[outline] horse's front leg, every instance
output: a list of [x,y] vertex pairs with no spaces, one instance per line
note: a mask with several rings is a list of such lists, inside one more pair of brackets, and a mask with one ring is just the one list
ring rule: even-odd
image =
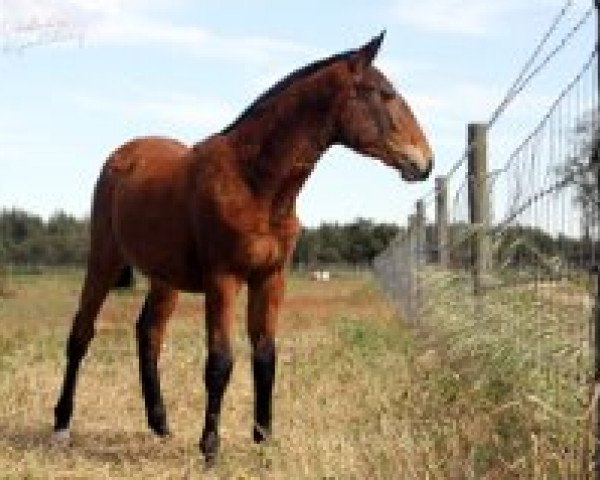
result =
[[276,359],[275,336],[279,309],[283,298],[284,286],[284,277],[282,269],[250,279],[248,286],[248,330],[252,348],[252,362],[254,386],[254,416],[253,437],[255,442],[259,443],[268,439],[271,433],[272,405],[272,393],[275,375]]
[[208,464],[213,463],[217,455],[219,447],[219,421],[223,396],[230,377],[233,365],[233,361],[230,343],[230,334],[235,314],[235,302],[239,287],[239,281],[234,277],[226,275],[221,275],[211,281],[206,291],[206,320],[208,356],[205,369],[205,383],[207,398],[204,429],[200,441],[200,448]]

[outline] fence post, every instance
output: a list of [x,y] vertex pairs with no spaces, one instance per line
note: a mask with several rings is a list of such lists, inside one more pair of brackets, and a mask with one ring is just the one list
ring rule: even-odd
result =
[[426,224],[425,205],[423,200],[418,200],[416,203],[415,222],[417,251],[417,262],[414,271],[413,278],[415,293],[415,303],[414,308],[415,316],[415,320],[418,320],[422,310],[423,303],[422,299],[423,293],[423,289],[422,280],[424,272],[424,268],[428,261],[428,252],[426,234]]
[[410,313],[411,267],[411,244],[409,226],[408,225],[402,237],[402,240],[396,253],[398,260],[398,273],[399,278],[397,279],[399,287],[399,302],[401,306],[402,315],[405,320],[409,319]]
[[407,290],[408,294],[407,303],[407,312],[413,322],[415,321],[417,300],[417,295],[416,272],[419,260],[418,257],[418,250],[417,219],[415,214],[410,214],[408,220],[408,234],[407,236],[409,253],[407,257],[407,270],[406,274],[407,280]]
[[425,207],[423,200],[418,200],[415,205],[415,224],[416,234],[417,256],[417,264],[420,269],[427,261],[426,242],[426,230]]
[[447,196],[447,182],[446,177],[440,176],[435,179],[436,201],[436,225],[435,232],[436,254],[436,260],[440,267],[447,268],[449,264],[448,245],[448,219]]
[[471,123],[468,127],[468,173],[469,209],[471,226],[473,230],[471,240],[471,263],[473,271],[474,287],[474,293],[479,296],[483,291],[483,282],[490,265],[490,250],[487,232],[489,225],[489,204],[487,182],[487,124]]

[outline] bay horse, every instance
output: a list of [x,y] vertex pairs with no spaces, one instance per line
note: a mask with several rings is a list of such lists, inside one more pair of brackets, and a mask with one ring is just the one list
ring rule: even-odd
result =
[[235,299],[243,282],[248,286],[247,326],[251,344],[254,391],[253,441],[262,442],[271,434],[271,402],[276,362],[275,333],[284,291],[285,275],[300,227],[294,208],[300,190],[324,152],[336,143],[377,159],[399,172],[406,181],[425,180],[434,165],[431,149],[409,106],[372,62],[380,48],[385,31],[361,47],[313,63],[288,75],[253,102],[234,122],[220,132],[190,147],[170,138],[136,138],[114,150],[104,165],[95,188],[91,216],[91,243],[84,284],[66,347],[67,364],[61,393],[55,408],[54,437],[68,440],[78,371],[94,333],[95,320],[108,292],[123,269],[132,265],[149,277],[150,287],[136,325],[141,386],[149,428],[161,437],[169,433],[159,380],[158,362],[165,326],[176,304],[178,291],[204,292],[207,351],[204,378],[207,395],[204,426],[199,445],[207,463],[214,462],[219,448],[219,422],[222,400],[233,366],[230,340],[235,313]]

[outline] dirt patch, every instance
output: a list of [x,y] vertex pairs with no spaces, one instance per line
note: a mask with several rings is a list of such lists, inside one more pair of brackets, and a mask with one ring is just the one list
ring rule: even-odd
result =
[[336,295],[317,297],[309,295],[299,295],[290,297],[284,300],[283,308],[288,310],[301,309],[320,309],[325,307],[346,306],[349,304],[348,299],[344,296]]

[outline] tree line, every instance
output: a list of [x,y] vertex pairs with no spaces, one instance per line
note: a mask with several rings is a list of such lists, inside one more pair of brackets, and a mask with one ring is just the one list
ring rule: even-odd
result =
[[294,265],[312,266],[338,264],[357,266],[368,266],[379,253],[383,251],[393,238],[397,236],[401,229],[397,225],[386,223],[376,223],[370,220],[360,218],[349,224],[329,223],[324,223],[317,227],[303,228],[298,239],[293,259]]
[[75,265],[83,265],[87,257],[89,230],[89,222],[62,212],[57,212],[44,221],[40,216],[16,209],[0,211],[0,263],[16,265],[47,265],[52,266]]
[[[89,245],[89,221],[61,212],[56,213],[46,220],[36,215],[21,210],[14,209],[0,211],[0,265],[53,266],[80,266],[85,264]],[[303,228],[298,239],[293,258],[294,265],[308,268],[329,265],[368,266],[379,253],[403,230],[395,224],[379,223],[366,219],[358,219],[350,223],[324,223],[318,226]],[[518,264],[536,264],[542,256],[546,258],[559,257],[565,262],[587,264],[597,259],[589,257],[598,251],[598,245],[593,245],[589,238],[577,239],[569,238],[563,235],[553,236],[539,229],[515,225],[507,229],[496,244],[496,258]],[[465,265],[470,257],[470,248],[468,242],[453,245],[451,255],[454,265]],[[434,227],[430,225],[426,228],[427,250],[434,255]],[[450,237],[456,239],[462,237],[467,225],[450,225]]]
[[[39,266],[47,265],[52,266],[84,265],[87,257],[89,238],[89,219],[80,219],[63,212],[55,213],[46,220],[37,215],[16,209],[0,211],[0,264]],[[303,228],[299,237],[293,259],[295,265],[335,264],[368,265],[399,231],[398,226],[362,219],[347,224],[325,223],[317,227]]]
[[[539,228],[515,224],[505,228],[501,233],[490,232],[490,243],[495,266],[520,268],[525,267],[539,267],[546,269],[552,265],[556,267],[564,267],[587,268],[597,261],[600,244],[589,236],[585,234],[580,238],[568,236],[561,232],[553,235]],[[468,268],[471,264],[470,225],[463,223],[448,226],[450,266],[460,268]],[[434,262],[436,258],[435,237],[435,227],[429,224],[426,228],[426,250],[430,255],[428,260]]]

